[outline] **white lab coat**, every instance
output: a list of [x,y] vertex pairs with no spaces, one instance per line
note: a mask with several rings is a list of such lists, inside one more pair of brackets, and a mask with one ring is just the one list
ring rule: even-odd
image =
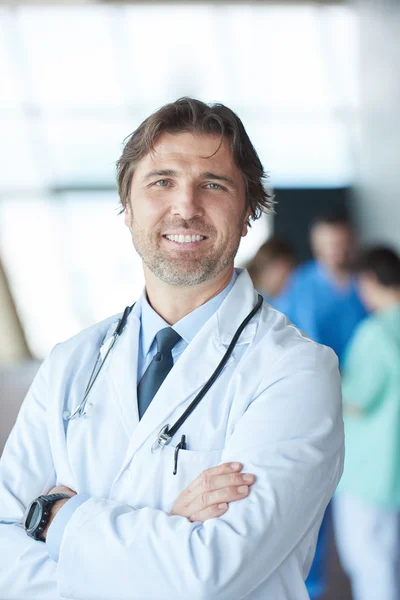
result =
[[[151,446],[162,425],[174,423],[211,375],[238,327],[258,299],[247,272],[242,271],[223,304],[198,333],[169,374],[140,422],[137,410],[136,387],[139,321],[135,307],[90,396],[86,417],[70,422],[65,434],[62,413],[78,406],[105,333],[114,329],[117,318],[105,320],[55,348],[41,368],[24,403],[1,460],[0,539],[0,598],[54,600],[61,598],[81,600],[159,599],[302,600],[309,598],[304,583],[313,557],[318,530],[325,510],[342,474],[343,448],[340,383],[336,357],[331,350],[309,340],[280,313],[264,304],[242,335],[222,374],[167,448],[152,455]],[[205,469],[226,461],[239,461],[258,478],[247,498],[231,504],[225,516],[201,523],[168,514],[179,493]],[[58,566],[48,558],[45,544],[29,539],[18,524],[29,501],[59,483],[92,497],[77,509],[65,529]],[[178,475],[173,475],[174,447],[185,432],[189,448],[179,452]]]

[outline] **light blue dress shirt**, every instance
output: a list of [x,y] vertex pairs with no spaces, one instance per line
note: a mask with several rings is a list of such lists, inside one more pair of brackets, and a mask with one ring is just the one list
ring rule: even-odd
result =
[[[232,288],[238,275],[235,270],[231,281],[219,294],[184,317],[172,327],[182,337],[172,350],[172,354],[174,365],[192,340],[213,314],[217,311]],[[170,326],[152,308],[148,302],[144,291],[139,301],[140,318],[141,324],[140,329],[137,382],[139,382],[157,351],[155,336],[162,329]],[[46,541],[47,550],[50,557],[53,561],[58,562],[59,554],[65,529],[69,520],[77,508],[91,497],[84,494],[78,494],[66,502],[57,514],[49,528]]]

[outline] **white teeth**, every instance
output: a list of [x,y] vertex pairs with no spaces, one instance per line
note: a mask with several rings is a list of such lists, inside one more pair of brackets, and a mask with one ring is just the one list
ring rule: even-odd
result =
[[204,239],[204,237],[199,235],[185,235],[181,234],[179,235],[166,235],[166,238],[172,241],[180,243],[187,243],[198,242]]

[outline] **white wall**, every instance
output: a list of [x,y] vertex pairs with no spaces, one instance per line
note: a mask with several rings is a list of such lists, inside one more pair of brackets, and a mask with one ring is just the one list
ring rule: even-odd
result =
[[391,0],[354,0],[358,9],[360,46],[360,86],[361,110],[357,157],[358,179],[356,206],[357,220],[360,227],[362,240],[368,243],[383,242],[393,244],[400,252],[400,2]]

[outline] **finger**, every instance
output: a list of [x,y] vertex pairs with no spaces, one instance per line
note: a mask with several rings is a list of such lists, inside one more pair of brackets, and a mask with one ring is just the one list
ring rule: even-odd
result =
[[204,479],[210,478],[216,475],[220,475],[227,474],[234,472],[239,472],[243,467],[242,463],[236,462],[231,463],[223,463],[214,467],[211,467],[205,470],[188,486],[187,490],[191,491],[197,487]]
[[[197,510],[201,510],[204,508],[201,502],[201,496],[207,491],[205,482],[210,481],[208,476],[215,477],[221,477],[229,474],[240,475],[239,471],[244,467],[241,463],[236,462],[232,463],[223,463],[215,467],[212,467],[204,471],[199,477],[194,480],[190,486],[182,491],[171,510],[171,515],[177,515],[184,516],[188,518]],[[244,480],[231,480],[232,485],[238,483],[237,488],[244,484]],[[227,481],[225,487],[229,487],[230,480]]]
[[207,489],[211,489],[210,485],[209,483],[214,476],[223,475],[240,472],[243,467],[242,463],[236,462],[231,463],[223,463],[215,467],[212,467],[203,471],[188,487],[185,491],[185,496],[187,496],[188,502],[190,502],[201,493]]
[[226,513],[228,509],[228,503],[222,503],[219,505],[214,505],[196,513],[190,517],[189,521],[193,522],[197,521],[204,522],[210,519],[219,517]]
[[255,475],[248,473],[229,473],[231,474],[217,475],[213,476],[208,480],[204,486],[204,491],[212,491],[223,488],[244,485],[252,485],[255,481]]
[[250,489],[247,485],[240,485],[242,486],[228,487],[210,492],[206,492],[197,497],[189,506],[185,507],[185,513],[191,515],[196,514],[210,507],[223,503],[228,503],[242,499],[248,496]]
[[197,498],[206,492],[212,492],[216,490],[221,489],[238,486],[245,485],[251,486],[255,482],[256,478],[253,474],[247,473],[230,473],[228,474],[211,476],[210,478],[203,478],[200,485],[193,489],[193,491],[187,495],[187,500],[189,504],[195,502]]
[[252,486],[256,479],[255,475],[248,473],[239,473],[231,472],[231,473],[219,475],[212,475],[209,477],[203,477],[200,482],[192,491],[188,493],[187,498],[188,502],[194,502],[196,498],[205,492],[211,492],[218,489],[243,485]]

